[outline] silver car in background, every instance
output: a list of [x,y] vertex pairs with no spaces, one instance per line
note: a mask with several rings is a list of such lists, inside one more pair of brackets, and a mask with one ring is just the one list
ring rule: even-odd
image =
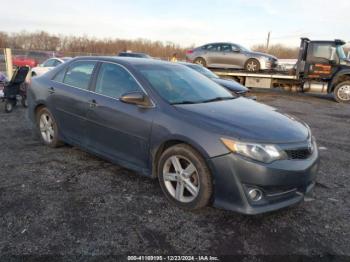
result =
[[31,73],[32,71],[31,76],[33,77],[40,76],[51,70],[57,66],[70,60],[71,59],[73,58],[69,57],[63,57],[61,58],[55,57],[48,59],[41,64],[36,67],[32,68]]
[[211,43],[193,49],[186,52],[186,58],[188,62],[190,62],[203,65],[203,66],[211,68],[221,68],[244,69],[250,72],[257,72],[261,70],[269,70],[274,69],[277,65],[277,58],[271,55],[265,53],[255,52],[251,51],[244,47],[237,44],[231,43]]

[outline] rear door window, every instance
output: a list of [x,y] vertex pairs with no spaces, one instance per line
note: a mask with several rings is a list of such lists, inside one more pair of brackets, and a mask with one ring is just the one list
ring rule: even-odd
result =
[[203,47],[203,49],[207,51],[215,52],[220,51],[220,45],[218,44],[210,44]]
[[61,83],[63,82],[66,70],[66,68],[64,68],[64,69],[60,71],[54,76],[52,80],[56,81],[57,82],[61,82]]
[[116,64],[108,63],[103,63],[100,68],[97,79],[96,84],[95,92],[106,96],[114,98],[118,98],[127,93],[138,91],[142,91],[140,87],[136,81],[130,73],[125,69],[123,67]]
[[97,62],[91,61],[78,61],[69,66],[64,78],[63,83],[75,87],[87,90],[89,87],[90,80],[95,66]]

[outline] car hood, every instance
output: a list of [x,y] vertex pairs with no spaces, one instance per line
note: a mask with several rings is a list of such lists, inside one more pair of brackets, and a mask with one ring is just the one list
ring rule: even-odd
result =
[[260,52],[249,52],[250,54],[257,57],[261,57],[261,56],[269,58],[276,60],[277,60],[277,56],[276,58],[275,56]]
[[235,99],[215,102],[195,104],[179,105],[175,106],[178,111],[191,122],[200,127],[207,130],[212,130],[220,135],[229,137],[240,140],[267,143],[285,143],[304,142],[309,136],[308,127],[303,123],[288,115],[280,113],[274,108],[245,98],[240,97]]
[[212,78],[213,81],[222,86],[236,93],[241,93],[248,92],[248,88],[240,84],[235,81],[231,80],[216,78]]

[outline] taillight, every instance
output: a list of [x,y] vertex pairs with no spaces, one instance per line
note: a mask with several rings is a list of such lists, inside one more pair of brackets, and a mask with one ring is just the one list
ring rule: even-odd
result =
[[193,50],[188,50],[187,49],[186,54],[192,54],[193,52]]

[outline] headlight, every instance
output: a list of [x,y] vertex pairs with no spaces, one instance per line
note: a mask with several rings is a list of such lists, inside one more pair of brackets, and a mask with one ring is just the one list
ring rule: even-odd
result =
[[281,150],[275,145],[263,144],[249,143],[239,142],[224,138],[220,138],[222,142],[231,152],[236,153],[254,160],[266,163],[270,163],[276,160],[287,159],[287,156],[285,152]]
[[260,56],[259,58],[266,61],[271,61],[270,57],[264,56]]

